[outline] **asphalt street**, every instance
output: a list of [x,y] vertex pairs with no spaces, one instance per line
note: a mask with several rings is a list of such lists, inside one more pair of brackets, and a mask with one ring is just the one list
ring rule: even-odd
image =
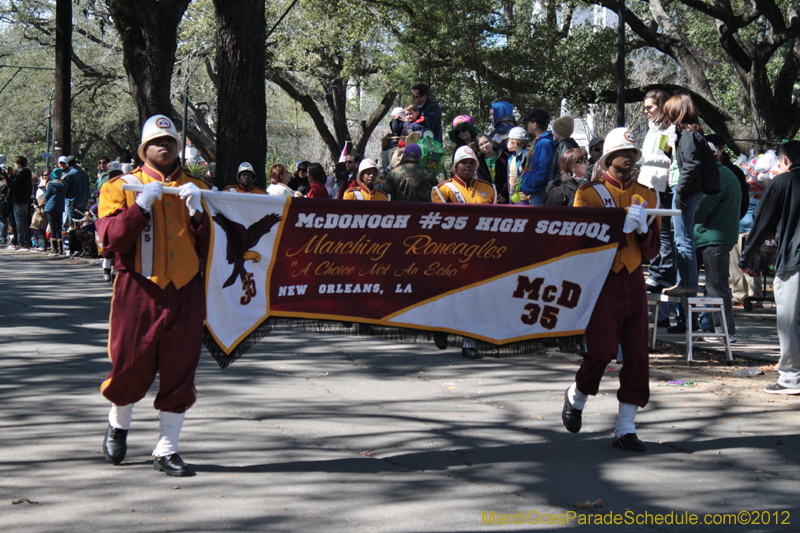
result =
[[[551,351],[473,361],[462,358],[457,348],[439,351],[431,344],[402,343],[382,339],[308,333],[273,333],[225,371],[204,350],[197,376],[198,402],[188,413],[181,437],[180,454],[198,472],[195,478],[171,478],[153,470],[150,455],[158,435],[153,389],[135,408],[126,461],[118,467],[106,463],[101,452],[109,405],[98,390],[111,367],[106,354],[107,322],[111,289],[98,266],[39,254],[1,250],[0,267],[0,531],[26,533],[108,531],[165,532],[269,531],[284,532],[413,532],[532,531],[571,528],[593,531],[797,531],[800,524],[799,399],[758,393],[776,377],[768,372],[755,387],[741,388],[733,381],[704,380],[674,385],[680,377],[672,366],[651,375],[651,403],[637,416],[638,433],[650,449],[645,453],[625,452],[610,445],[617,412],[615,368],[613,364],[598,396],[588,401],[580,434],[568,434],[560,422],[564,391],[573,380],[579,358]],[[674,525],[696,514],[696,525]]]

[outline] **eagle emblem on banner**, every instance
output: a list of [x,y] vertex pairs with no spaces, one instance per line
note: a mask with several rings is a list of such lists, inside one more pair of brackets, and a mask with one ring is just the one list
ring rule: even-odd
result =
[[262,256],[257,252],[251,250],[263,236],[270,232],[273,226],[282,219],[278,214],[269,214],[248,227],[233,221],[221,214],[215,214],[212,219],[224,230],[226,237],[226,257],[227,263],[233,265],[233,270],[231,274],[221,287],[224,288],[233,285],[237,277],[241,279],[245,294],[240,302],[245,306],[256,293],[255,283],[251,273],[247,272],[244,265],[245,261],[260,262]]

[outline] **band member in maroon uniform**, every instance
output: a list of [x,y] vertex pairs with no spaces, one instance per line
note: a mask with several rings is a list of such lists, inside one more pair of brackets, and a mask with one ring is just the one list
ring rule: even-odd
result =
[[601,179],[592,181],[577,189],[574,202],[574,207],[620,207],[628,209],[624,225],[624,239],[620,242],[610,271],[596,303],[585,333],[587,352],[576,375],[576,381],[566,390],[562,421],[569,432],[577,433],[581,428],[582,411],[589,395],[596,395],[607,366],[616,356],[621,346],[623,357],[623,366],[619,376],[621,385],[618,391],[619,413],[614,433],[613,445],[629,451],[646,451],[646,446],[636,435],[634,421],[638,408],[646,405],[649,399],[648,307],[643,271],[641,265],[642,258],[653,259],[660,249],[660,219],[654,216],[649,222],[644,207],[657,205],[656,193],[632,180],[632,171],[641,154],[633,134],[626,128],[616,128],[610,132],[605,140],[603,154],[597,163],[605,172]]
[[[153,406],[160,412],[160,438],[153,452],[155,469],[173,476],[195,475],[177,453],[178,440],[185,413],[196,401],[194,378],[201,350],[205,304],[199,248],[206,248],[210,222],[202,207],[200,189],[208,189],[205,183],[182,172],[178,162],[180,139],[171,121],[163,115],[156,115],[145,121],[138,155],[145,163],[131,173],[110,180],[101,188],[97,229],[104,250],[114,251],[117,274],[111,306],[108,349],[113,368],[101,388],[102,393],[112,404],[103,450],[107,460],[113,464],[120,464],[126,455],[126,441],[134,404],[144,397],[158,373],[160,387]],[[141,194],[122,190],[125,183],[145,185]],[[180,196],[162,194],[163,186],[180,187]]]

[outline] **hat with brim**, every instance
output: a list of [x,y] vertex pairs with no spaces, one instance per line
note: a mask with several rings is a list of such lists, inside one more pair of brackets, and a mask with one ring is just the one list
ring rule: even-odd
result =
[[177,142],[180,147],[181,143],[181,138],[178,134],[172,121],[167,117],[163,115],[155,115],[146,120],[142,130],[142,140],[137,152],[140,159],[145,162],[145,153],[148,143],[160,138],[167,137],[173,138]]
[[248,171],[252,173],[254,177],[255,176],[255,172],[252,166],[249,162],[244,162],[239,165],[237,172],[237,179],[242,172]]
[[463,160],[468,159],[472,159],[478,163],[478,159],[473,150],[468,146],[460,146],[456,151],[454,157],[453,164],[451,168],[451,174],[456,174],[455,170],[458,163]]
[[449,131],[448,136],[455,144],[459,144],[459,142],[464,142],[459,138],[458,131],[463,127],[467,127],[470,132],[473,139],[477,137],[478,133],[472,122],[471,116],[467,115],[460,115],[453,120],[453,128]]
[[625,127],[616,128],[609,132],[604,142],[603,151],[603,155],[598,159],[597,164],[602,170],[608,170],[608,161],[611,154],[621,150],[632,149],[637,152],[636,161],[641,158],[642,152],[636,143],[636,139],[632,132]]
[[380,170],[376,161],[366,158],[360,162],[357,177],[356,182],[363,185],[362,179],[362,173],[369,169],[375,169],[379,174]]

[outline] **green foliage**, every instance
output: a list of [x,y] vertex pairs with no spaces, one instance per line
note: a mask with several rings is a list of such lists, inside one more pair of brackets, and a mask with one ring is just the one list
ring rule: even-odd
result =
[[[101,139],[108,133],[123,148],[135,147],[139,137],[138,122],[122,64],[121,48],[103,6],[94,2],[81,2],[74,11],[73,50],[79,61],[72,64],[72,130],[73,146],[67,150],[81,157],[86,168],[96,168],[96,158],[103,153],[114,156]],[[54,72],[50,70],[23,70],[11,80],[15,69],[1,68],[0,73],[0,87],[11,81],[0,96],[0,121],[14,126],[0,129],[0,152],[27,155],[35,167],[45,166],[39,154],[48,151],[47,132],[51,106]],[[55,36],[54,17],[55,2],[43,0],[0,2],[0,55],[3,64],[52,68]]]
[[203,179],[208,167],[207,163],[203,162],[188,163],[186,166],[192,176],[198,179]]

